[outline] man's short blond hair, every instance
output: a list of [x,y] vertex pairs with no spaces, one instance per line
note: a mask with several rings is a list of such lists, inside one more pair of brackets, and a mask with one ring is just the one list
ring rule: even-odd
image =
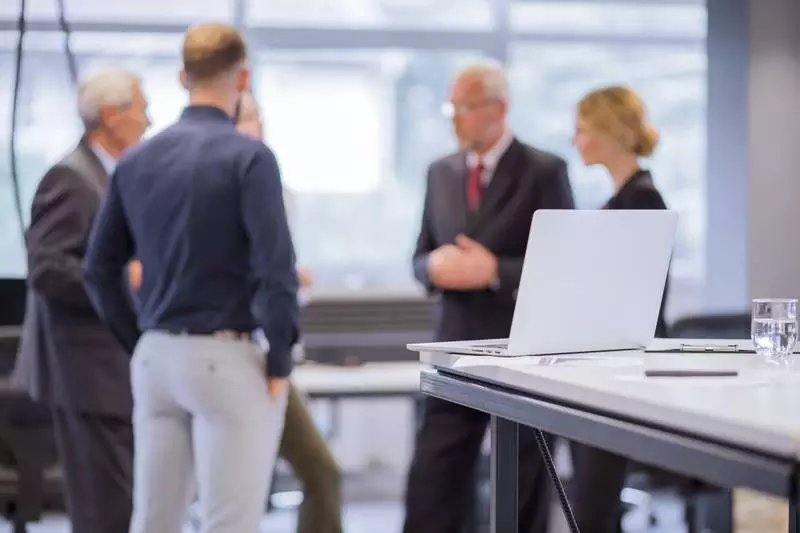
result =
[[190,27],[185,34],[183,48],[183,66],[189,80],[193,83],[208,83],[231,71],[245,60],[247,56],[246,46],[243,37],[235,27],[227,24],[207,23]]

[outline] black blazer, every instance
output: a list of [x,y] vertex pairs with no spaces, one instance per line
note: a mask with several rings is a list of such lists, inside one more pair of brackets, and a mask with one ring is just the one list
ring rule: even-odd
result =
[[15,382],[24,387],[34,399],[76,411],[130,417],[132,409],[129,367],[129,357],[100,321],[85,291],[82,262],[92,222],[108,187],[108,174],[84,138],[73,152],[51,168],[40,182],[33,198],[30,226],[27,233],[28,285],[26,312],[14,376]]
[[[440,296],[435,327],[435,339],[442,341],[508,337],[533,213],[538,209],[574,209],[574,199],[568,178],[566,162],[556,156],[524,144],[515,139],[498,163],[490,183],[484,192],[478,213],[470,215],[467,210],[466,187],[468,171],[465,153],[452,154],[436,161],[429,167],[422,223],[413,258],[414,275],[430,293]],[[495,289],[472,291],[439,291],[431,285],[427,272],[427,255],[441,245],[452,243],[461,232],[484,245],[498,257],[499,286]]]
[[[603,207],[604,209],[621,210],[655,210],[668,209],[661,195],[655,186],[650,172],[646,170],[639,170],[629,179]],[[664,312],[666,304],[668,288],[668,280],[665,285],[655,335],[662,338],[668,335]]]

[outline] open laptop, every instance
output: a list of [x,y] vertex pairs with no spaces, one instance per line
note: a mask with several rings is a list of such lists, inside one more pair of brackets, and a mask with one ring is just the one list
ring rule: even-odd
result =
[[509,338],[503,339],[408,344],[407,349],[414,351],[442,351],[451,353],[502,356],[548,355],[571,353],[645,349],[653,340],[676,234],[678,215],[672,210],[537,210],[533,216]]

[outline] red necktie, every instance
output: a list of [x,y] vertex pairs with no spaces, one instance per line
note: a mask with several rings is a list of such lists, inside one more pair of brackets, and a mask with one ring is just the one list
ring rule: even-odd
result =
[[477,165],[470,170],[467,183],[467,200],[469,211],[474,212],[478,210],[482,191],[482,177],[484,169],[483,163],[480,160]]

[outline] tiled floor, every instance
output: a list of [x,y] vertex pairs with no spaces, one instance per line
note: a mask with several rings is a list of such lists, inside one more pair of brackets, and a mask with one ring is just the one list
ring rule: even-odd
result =
[[[346,506],[344,516],[346,533],[400,533],[403,511],[399,502],[373,502],[371,503],[351,503]],[[627,533],[684,533],[684,528],[680,520],[680,508],[676,502],[665,499],[657,503],[659,521],[656,526],[649,526],[647,516],[640,513],[633,513],[627,516],[625,523]],[[272,511],[264,517],[261,532],[266,533],[294,533],[296,516],[295,511]],[[69,533],[69,528],[65,518],[61,516],[51,516],[39,523],[29,526],[29,533]],[[567,532],[565,523],[560,519],[556,519],[551,529],[553,533]],[[12,529],[10,525],[0,523],[0,533],[11,533]],[[191,533],[187,527],[186,533]]]
[[[344,510],[345,533],[401,533],[404,511],[402,505],[403,477],[385,468],[375,467],[357,475],[344,476],[342,490],[346,502]],[[685,529],[682,523],[682,505],[676,497],[668,493],[663,493],[653,498],[637,491],[623,494],[623,500],[653,509],[657,517],[655,526],[651,525],[648,511],[629,512],[622,521],[626,533],[683,533]],[[278,476],[271,501],[276,508],[265,515],[261,529],[262,533],[295,533],[296,521],[296,512],[293,508],[303,496],[296,489],[296,483],[284,476]],[[28,533],[71,533],[67,520],[62,514],[52,514],[37,524],[30,525]],[[559,508],[554,505],[550,533],[567,533],[568,529]],[[12,526],[0,522],[0,533],[12,533]],[[188,526],[184,533],[192,533]]]
[[[345,529],[346,533],[391,533],[399,530],[402,514],[402,509],[398,503],[360,503],[347,505],[344,513]],[[292,511],[274,511],[266,515],[262,523],[261,532],[266,533],[294,533],[295,529],[296,513]],[[50,516],[40,523],[29,526],[29,533],[71,533],[65,517],[60,516]],[[0,533],[12,533],[12,527],[7,524],[0,524]],[[185,533],[190,533],[190,529],[186,528]],[[387,528],[387,524],[392,524],[392,528]]]

